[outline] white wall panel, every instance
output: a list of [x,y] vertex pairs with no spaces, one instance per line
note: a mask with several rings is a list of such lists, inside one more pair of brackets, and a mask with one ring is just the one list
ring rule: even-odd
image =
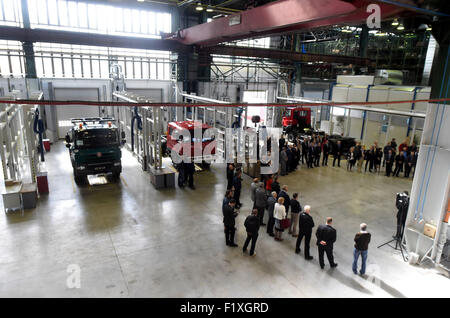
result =
[[[412,100],[414,95],[413,90],[409,91],[398,90],[394,89],[390,89],[389,100],[390,101]],[[397,104],[388,104],[388,108],[401,110],[406,111],[410,111],[412,106],[412,103],[401,103]]]
[[347,85],[335,85],[333,89],[332,100],[336,102],[344,102],[349,101],[348,98],[348,94],[349,86]]
[[367,86],[360,86],[356,87],[353,87],[349,88],[348,95],[348,101],[351,102],[364,102],[366,101],[367,91]]
[[349,75],[338,75],[337,77],[337,81],[335,81],[339,84],[360,85],[370,85],[374,84],[374,76],[366,75],[359,75],[355,76]]
[[[74,118],[91,117],[98,117],[100,114],[100,107],[96,106],[74,105],[68,106],[56,106],[56,110],[58,125],[58,134],[59,138],[63,138],[72,125],[70,123],[70,119]],[[60,88],[54,88],[54,95],[56,100],[76,100],[95,101],[99,101],[99,89],[95,88]]]

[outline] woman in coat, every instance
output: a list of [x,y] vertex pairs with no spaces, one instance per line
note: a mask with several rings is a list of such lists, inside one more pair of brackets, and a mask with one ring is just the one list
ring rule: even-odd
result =
[[281,220],[285,219],[286,217],[286,213],[284,203],[284,199],[285,198],[282,197],[278,198],[278,202],[275,204],[274,211],[273,215],[275,220],[275,240],[280,241],[284,241],[281,237],[284,230],[281,225]]
[[356,162],[356,158],[355,149],[354,147],[351,147],[349,152],[347,156],[347,171],[352,171],[352,169]]

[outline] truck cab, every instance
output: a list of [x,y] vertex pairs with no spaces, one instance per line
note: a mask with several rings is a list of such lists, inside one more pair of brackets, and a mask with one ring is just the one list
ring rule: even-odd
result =
[[66,147],[68,148],[73,169],[74,178],[77,184],[84,182],[88,175],[102,174],[111,173],[114,181],[118,180],[122,171],[121,160],[121,147],[124,137],[124,132],[120,137],[118,128],[114,123],[114,118],[79,118],[70,120],[73,125],[71,130],[66,134]]
[[[205,137],[204,132],[208,129],[213,127],[206,124],[201,124],[202,134],[201,140],[196,140],[194,134],[194,121],[179,121],[175,122],[171,122],[168,124],[166,149],[169,154],[176,144],[180,143],[180,140],[172,137],[172,133],[176,130],[180,130],[185,129],[190,132],[191,152],[191,160],[196,161],[203,161],[207,159],[204,153],[205,148],[213,142],[212,149],[209,159],[214,159],[211,157],[215,154],[216,146],[216,142],[214,136],[210,137]],[[195,151],[196,147],[201,147],[201,151],[199,148],[197,152],[201,153],[201,158],[195,157]],[[179,155],[183,155],[182,150]]]
[[296,136],[300,135],[305,133],[305,129],[311,129],[311,109],[306,107],[288,107],[284,113],[282,120],[283,130],[288,136],[288,140],[292,141]]

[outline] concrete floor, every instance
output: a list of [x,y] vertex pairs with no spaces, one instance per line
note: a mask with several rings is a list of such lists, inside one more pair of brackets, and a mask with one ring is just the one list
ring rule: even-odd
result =
[[[228,248],[224,243],[221,204],[225,188],[225,171],[223,166],[215,166],[209,171],[196,174],[195,179],[197,190],[185,189],[155,190],[150,183],[148,174],[142,171],[133,157],[125,150],[123,157],[124,170],[120,183],[97,186],[77,187],[74,182],[68,153],[63,143],[54,144],[46,160],[49,173],[50,194],[40,198],[37,208],[22,215],[17,212],[0,215],[0,297],[261,297],[450,297],[450,280],[432,270],[411,266],[403,262],[399,253],[387,247],[376,249],[378,245],[390,239],[395,229],[395,192],[410,190],[412,181],[401,178],[387,178],[381,175],[350,173],[343,168],[328,168],[302,169],[281,179],[281,183],[289,185],[290,193],[298,191],[302,205],[310,204],[315,222],[319,224],[328,216],[333,216],[339,237],[334,254],[339,268],[321,270],[318,264],[316,247],[312,249],[313,261],[309,262],[294,253],[295,238],[285,236],[284,242],[276,242],[262,230],[257,245],[257,256],[252,258],[242,254],[241,248]],[[367,222],[373,237],[368,262],[367,279],[354,275],[351,270],[353,238],[361,222]],[[245,235],[243,221],[249,213],[250,202],[249,185],[252,179],[245,177],[241,214],[237,221],[237,243],[242,246]],[[81,289],[69,289],[65,283],[70,275],[67,271],[69,264],[77,264],[81,270]]]

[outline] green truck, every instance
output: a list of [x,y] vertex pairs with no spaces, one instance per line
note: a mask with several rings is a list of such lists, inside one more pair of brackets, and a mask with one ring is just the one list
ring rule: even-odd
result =
[[121,146],[125,141],[125,136],[124,132],[119,136],[119,129],[114,123],[114,118],[78,118],[70,120],[73,125],[71,130],[67,134],[65,138],[66,146],[69,150],[75,180],[77,184],[84,183],[88,175],[104,174],[111,173],[114,181],[119,180],[122,169],[121,160]]

